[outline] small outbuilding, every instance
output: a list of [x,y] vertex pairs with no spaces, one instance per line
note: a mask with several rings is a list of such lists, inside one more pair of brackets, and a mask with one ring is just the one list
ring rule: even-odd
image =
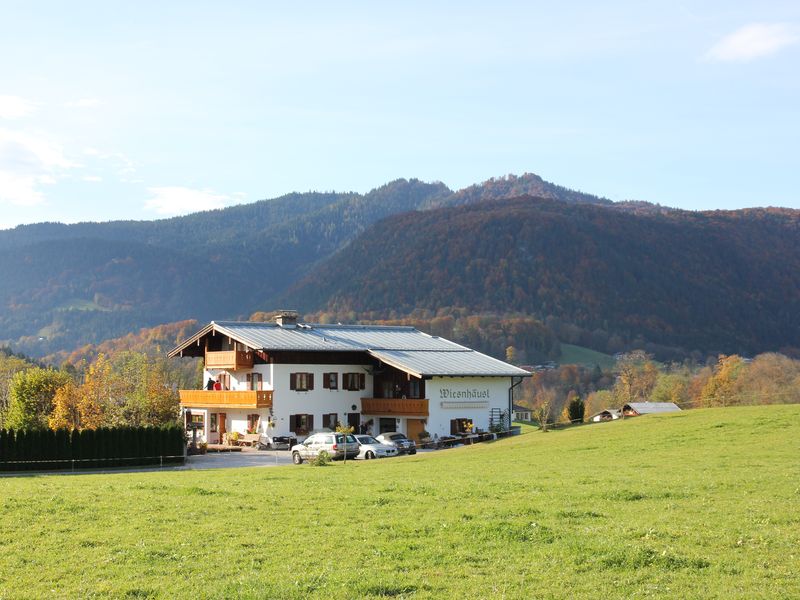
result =
[[622,415],[622,409],[606,409],[591,416],[589,419],[590,422],[602,422],[615,420],[619,419]]
[[532,411],[530,408],[516,404],[514,404],[513,406],[514,416],[515,421],[532,421]]
[[622,409],[622,415],[625,417],[639,416],[647,414],[677,412],[682,411],[676,404],[669,402],[636,402],[625,404]]

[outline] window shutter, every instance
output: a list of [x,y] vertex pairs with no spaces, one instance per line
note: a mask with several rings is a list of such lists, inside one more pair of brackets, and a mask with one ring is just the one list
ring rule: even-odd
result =
[[330,388],[329,383],[329,373],[323,373],[323,389],[328,389]]
[[290,415],[290,421],[289,428],[291,432],[295,432],[296,430],[296,426],[297,418],[296,420],[297,415]]
[[291,373],[290,376],[290,390],[296,390],[296,373]]
[[314,388],[314,374],[310,372],[307,376],[308,385],[307,389],[309,390],[313,390]]
[[455,435],[455,434],[459,433],[459,426],[458,419],[452,419],[450,422],[450,431],[451,435]]
[[366,374],[363,373],[359,374],[359,389],[364,391],[365,387],[365,375]]
[[313,431],[314,429],[314,416],[312,415],[307,415],[308,424],[308,428],[309,432]]

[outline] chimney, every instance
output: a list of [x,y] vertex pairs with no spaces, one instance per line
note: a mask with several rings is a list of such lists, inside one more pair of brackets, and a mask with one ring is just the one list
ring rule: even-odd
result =
[[297,324],[298,315],[297,311],[291,310],[282,310],[275,316],[275,320],[278,326],[285,329],[292,329],[296,328]]

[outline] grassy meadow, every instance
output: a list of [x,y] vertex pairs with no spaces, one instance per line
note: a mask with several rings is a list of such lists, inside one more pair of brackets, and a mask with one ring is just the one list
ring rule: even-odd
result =
[[483,598],[598,598],[800,598],[800,405],[688,411],[541,433],[528,429],[524,435],[494,443],[393,459],[328,466],[15,477],[0,480],[0,598],[118,597],[277,598]]
[[576,364],[585,366],[591,368],[598,364],[605,371],[611,370],[616,366],[616,361],[612,355],[603,353],[584,347],[565,343],[561,343],[561,355],[557,362],[563,365],[570,364]]

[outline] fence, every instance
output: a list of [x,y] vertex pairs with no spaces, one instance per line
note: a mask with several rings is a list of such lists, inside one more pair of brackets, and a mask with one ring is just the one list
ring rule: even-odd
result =
[[68,470],[149,465],[184,464],[185,439],[183,428],[176,426],[161,427],[136,427],[102,428],[95,430],[0,430],[0,471],[57,470]]

